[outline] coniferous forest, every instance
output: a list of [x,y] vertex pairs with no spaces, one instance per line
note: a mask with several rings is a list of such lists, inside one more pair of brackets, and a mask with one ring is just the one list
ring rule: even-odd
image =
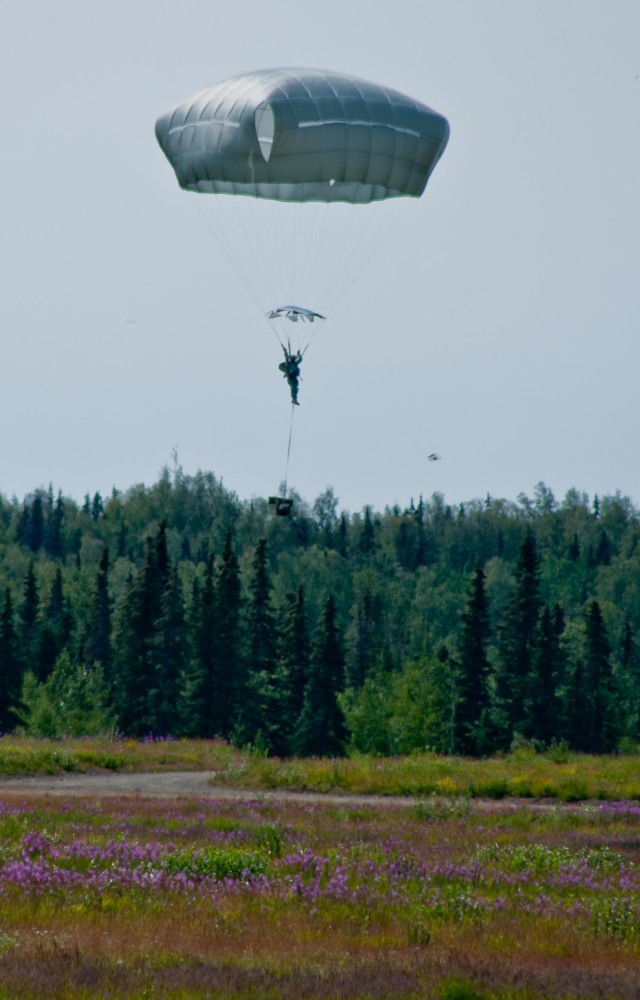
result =
[[640,742],[640,513],[629,499],[618,494],[597,498],[572,489],[560,502],[543,482],[515,502],[488,497],[451,507],[441,494],[409,499],[406,506],[346,513],[330,487],[311,504],[296,496],[293,518],[275,518],[265,499],[241,500],[212,474],[185,475],[180,468],[163,471],[155,485],[74,501],[52,490],[37,490],[23,500],[0,498],[0,729],[49,736],[120,733],[130,736],[219,737],[276,755],[405,754],[417,749],[482,757],[525,742],[541,748],[558,742],[578,751],[600,753],[636,748]]

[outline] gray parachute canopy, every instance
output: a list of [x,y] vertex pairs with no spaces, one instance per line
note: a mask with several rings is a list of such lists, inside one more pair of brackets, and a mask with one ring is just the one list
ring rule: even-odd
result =
[[450,131],[445,117],[395,90],[331,71],[279,68],[240,75],[204,90],[161,116],[156,123],[156,136],[183,189],[202,192],[236,194],[292,202],[308,201],[366,203],[399,196],[420,196],[447,143]]

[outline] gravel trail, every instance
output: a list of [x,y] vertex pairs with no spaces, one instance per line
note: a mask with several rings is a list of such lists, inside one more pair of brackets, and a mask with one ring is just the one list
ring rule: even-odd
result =
[[288,801],[292,802],[342,804],[354,806],[414,805],[417,799],[405,796],[392,796],[316,793],[311,792],[265,791],[246,789],[237,789],[214,785],[211,772],[177,772],[98,773],[42,775],[6,778],[0,778],[0,796],[8,794],[47,794],[71,797],[90,796],[102,797],[128,795],[147,797],[194,797],[212,799]]

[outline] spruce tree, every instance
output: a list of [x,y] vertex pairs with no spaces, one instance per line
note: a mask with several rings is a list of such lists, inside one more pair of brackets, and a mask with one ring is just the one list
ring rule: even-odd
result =
[[489,667],[487,652],[490,636],[490,622],[488,602],[485,589],[485,572],[479,564],[474,573],[466,606],[462,616],[462,633],[456,681],[455,722],[454,728],[455,740],[455,751],[462,754],[477,755],[487,752],[490,748],[488,675]]
[[574,533],[571,544],[568,551],[568,555],[571,562],[577,562],[580,555],[580,546],[578,537],[577,533]]
[[615,749],[619,733],[619,721],[617,695],[614,687],[610,645],[599,603],[593,599],[586,610],[584,621],[584,639],[580,653],[573,665],[566,693],[566,736],[573,749],[586,753],[609,753]]
[[379,665],[386,651],[382,632],[383,626],[383,607],[380,595],[367,590],[353,607],[351,620],[347,632],[347,642],[345,672],[347,686],[351,688],[361,687],[371,672]]
[[233,549],[231,532],[227,532],[222,555],[217,568],[215,584],[216,627],[215,632],[216,674],[216,700],[220,734],[229,739],[236,722],[241,716],[246,684],[246,679],[241,645],[242,635],[241,627],[242,597],[238,560]]
[[166,520],[163,520],[160,524],[155,542],[155,552],[154,575],[156,586],[159,592],[160,600],[168,581],[170,569],[170,563],[168,554],[166,533],[167,527]]
[[585,668],[587,687],[589,694],[587,713],[584,723],[587,744],[591,753],[610,753],[615,749],[619,733],[618,709],[611,662],[611,648],[599,603],[594,600],[590,604],[586,617],[586,639]]
[[65,515],[65,504],[61,492],[59,492],[54,507],[52,504],[50,510],[47,520],[44,542],[47,552],[54,558],[61,558],[64,554],[64,546],[63,542],[62,531]]
[[312,510],[318,527],[322,544],[328,548],[332,548],[334,540],[333,535],[338,520],[337,513],[338,500],[332,487],[328,486],[324,492],[318,496],[314,502]]
[[375,548],[375,531],[371,513],[371,508],[367,505],[364,509],[364,515],[361,532],[358,542],[358,548],[363,555],[368,555],[372,554]]
[[206,708],[205,691],[205,676],[198,654],[198,640],[201,609],[201,587],[198,577],[194,577],[192,587],[190,609],[186,616],[187,652],[185,663],[178,679],[179,690],[178,699],[178,723],[177,734],[191,738],[202,737],[205,731]]
[[101,664],[107,684],[112,683],[111,671],[112,667],[111,631],[112,625],[112,604],[109,589],[109,549],[104,547],[96,576],[84,648],[84,659],[87,664]]
[[261,539],[256,548],[252,568],[252,578],[249,585],[248,625],[250,649],[250,668],[252,672],[265,671],[271,675],[275,662],[275,626],[271,600],[272,585],[269,577],[268,566],[267,543],[266,539]]
[[403,517],[400,521],[395,540],[396,557],[400,566],[407,571],[413,571],[416,566],[415,560],[416,546],[412,529],[413,526]]
[[127,552],[127,526],[123,521],[120,525],[118,532],[117,547],[116,554],[118,558],[124,558]]
[[507,749],[515,733],[523,734],[526,727],[526,697],[533,665],[533,658],[540,608],[538,558],[534,536],[529,530],[522,543],[516,568],[515,587],[507,606],[504,618],[499,630],[499,646],[495,682],[495,695],[493,717],[499,748]]
[[535,641],[531,673],[529,677],[526,700],[527,713],[525,735],[547,746],[560,736],[557,691],[561,675],[562,656],[560,642],[562,611],[557,607],[553,613],[546,603],[542,608]]
[[591,748],[591,729],[590,718],[592,713],[591,694],[587,689],[588,676],[583,655],[579,655],[571,665],[563,698],[563,713],[562,736],[574,750],[582,752],[589,752]]
[[156,539],[146,538],[145,563],[128,586],[120,612],[115,648],[115,676],[114,697],[120,728],[130,736],[143,736],[154,730],[155,711],[150,693],[157,687],[156,639],[158,622],[162,609],[162,599],[167,582],[169,566],[166,550],[166,536],[162,525]]
[[94,521],[97,521],[104,516],[104,509],[103,500],[100,493],[96,491],[91,502],[91,516]]
[[15,711],[20,709],[20,696],[22,684],[22,669],[17,647],[17,635],[15,627],[11,591],[7,588],[4,595],[4,599],[0,616],[0,734],[12,731],[15,727],[16,722]]
[[31,505],[27,542],[32,552],[37,553],[43,544],[44,536],[44,515],[42,497],[37,492]]
[[23,502],[22,508],[16,524],[16,538],[20,545],[28,545],[29,530],[30,522],[30,510],[26,498]]
[[201,585],[194,585],[191,615],[191,659],[185,680],[182,715],[185,723],[185,710],[189,711],[192,717],[186,722],[190,735],[198,735],[210,738],[221,734],[219,727],[220,722],[215,701],[216,676],[215,645],[216,612],[215,603],[214,574],[214,557],[208,556],[204,578]]
[[630,671],[635,673],[635,664],[637,653],[634,635],[630,622],[626,619],[623,626],[622,635],[620,643],[619,660],[621,667],[625,673]]
[[347,558],[348,554],[348,528],[347,517],[344,511],[340,515],[337,532],[337,537],[336,548],[338,552],[343,558]]
[[640,740],[640,656],[633,630],[627,619],[624,624],[618,657],[622,685],[626,694],[626,715],[628,722],[626,733],[633,742]]
[[424,504],[423,498],[421,494],[415,510],[414,515],[416,525],[417,533],[414,564],[414,569],[427,564],[427,549],[425,527]]
[[30,670],[37,674],[38,668],[38,653],[40,645],[40,633],[38,613],[39,607],[39,598],[35,572],[34,563],[30,562],[24,586],[23,599],[19,614],[19,628],[18,632],[19,644],[19,653],[23,672]]
[[153,640],[154,654],[153,685],[149,693],[149,720],[152,731],[161,735],[173,735],[179,733],[180,723],[178,707],[180,677],[185,667],[187,658],[187,645],[182,588],[177,566],[169,567],[168,576],[161,602],[160,616],[156,624],[156,631]]
[[595,560],[597,565],[609,565],[613,555],[613,546],[607,532],[603,529],[600,534],[599,540],[595,554]]
[[299,722],[304,702],[304,697],[309,671],[310,646],[307,627],[304,594],[304,589],[300,585],[296,595],[290,594],[281,613],[282,623],[279,633],[279,657],[277,678],[281,694],[280,700],[283,722],[279,735],[278,746],[273,750],[281,756],[292,754],[294,734]]
[[148,656],[152,625],[148,611],[142,569],[128,584],[122,601],[118,609],[114,654],[115,681],[113,691],[113,698],[119,727],[124,734],[131,736],[143,736],[149,732],[146,717],[146,703],[149,686],[149,669]]
[[41,682],[46,680],[52,671],[57,659],[69,641],[72,625],[72,618],[64,594],[61,566],[57,566],[50,595],[41,620],[39,634],[38,659],[36,673]]
[[279,741],[278,731],[282,726],[279,698],[280,694],[276,687],[277,641],[276,624],[271,602],[272,585],[269,577],[266,539],[261,539],[257,545],[252,566],[252,577],[249,584],[249,597],[247,611],[248,675],[243,723],[247,737],[252,742],[257,739],[268,748]]
[[181,710],[184,732],[194,736],[196,730],[200,735],[230,737],[240,724],[240,718],[251,714],[245,695],[244,657],[241,647],[242,637],[241,622],[242,600],[238,561],[233,550],[231,536],[228,532],[222,555],[215,570],[213,556],[208,558],[203,585],[194,587],[191,618],[192,652],[190,665],[183,673],[182,685]]
[[308,679],[305,691],[303,708],[294,738],[295,753],[302,756],[335,756],[343,754],[347,735],[344,716],[338,702],[337,695],[344,687],[344,657],[340,632],[336,619],[336,608],[334,598],[330,594],[325,605],[321,619],[314,636],[311,654]]

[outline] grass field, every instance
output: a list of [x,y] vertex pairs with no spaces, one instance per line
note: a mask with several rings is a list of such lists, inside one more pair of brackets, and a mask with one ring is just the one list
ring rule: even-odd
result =
[[[473,762],[427,755],[394,759],[278,761],[217,742],[37,741],[5,737],[0,740],[0,774],[13,775],[88,770],[208,770],[215,784],[247,788],[247,800],[125,797],[62,797],[21,790],[19,781],[0,797],[0,1000],[155,998],[233,1000],[385,1000],[431,998],[438,1000],[628,1000],[640,998],[640,762],[638,757],[587,758],[557,750],[547,755],[520,751],[505,758]],[[251,790],[278,789],[342,792],[344,802],[306,803],[251,796]],[[353,805],[349,793],[412,796],[414,804]]]
[[640,805],[626,802],[552,806],[543,810],[497,802],[481,810],[468,798],[423,798],[409,809],[388,804],[378,808],[249,801],[126,798],[106,800],[21,797],[18,790],[0,800],[0,998],[130,998],[325,998],[439,998],[443,1000],[539,1000],[546,997],[631,999],[640,996]]

